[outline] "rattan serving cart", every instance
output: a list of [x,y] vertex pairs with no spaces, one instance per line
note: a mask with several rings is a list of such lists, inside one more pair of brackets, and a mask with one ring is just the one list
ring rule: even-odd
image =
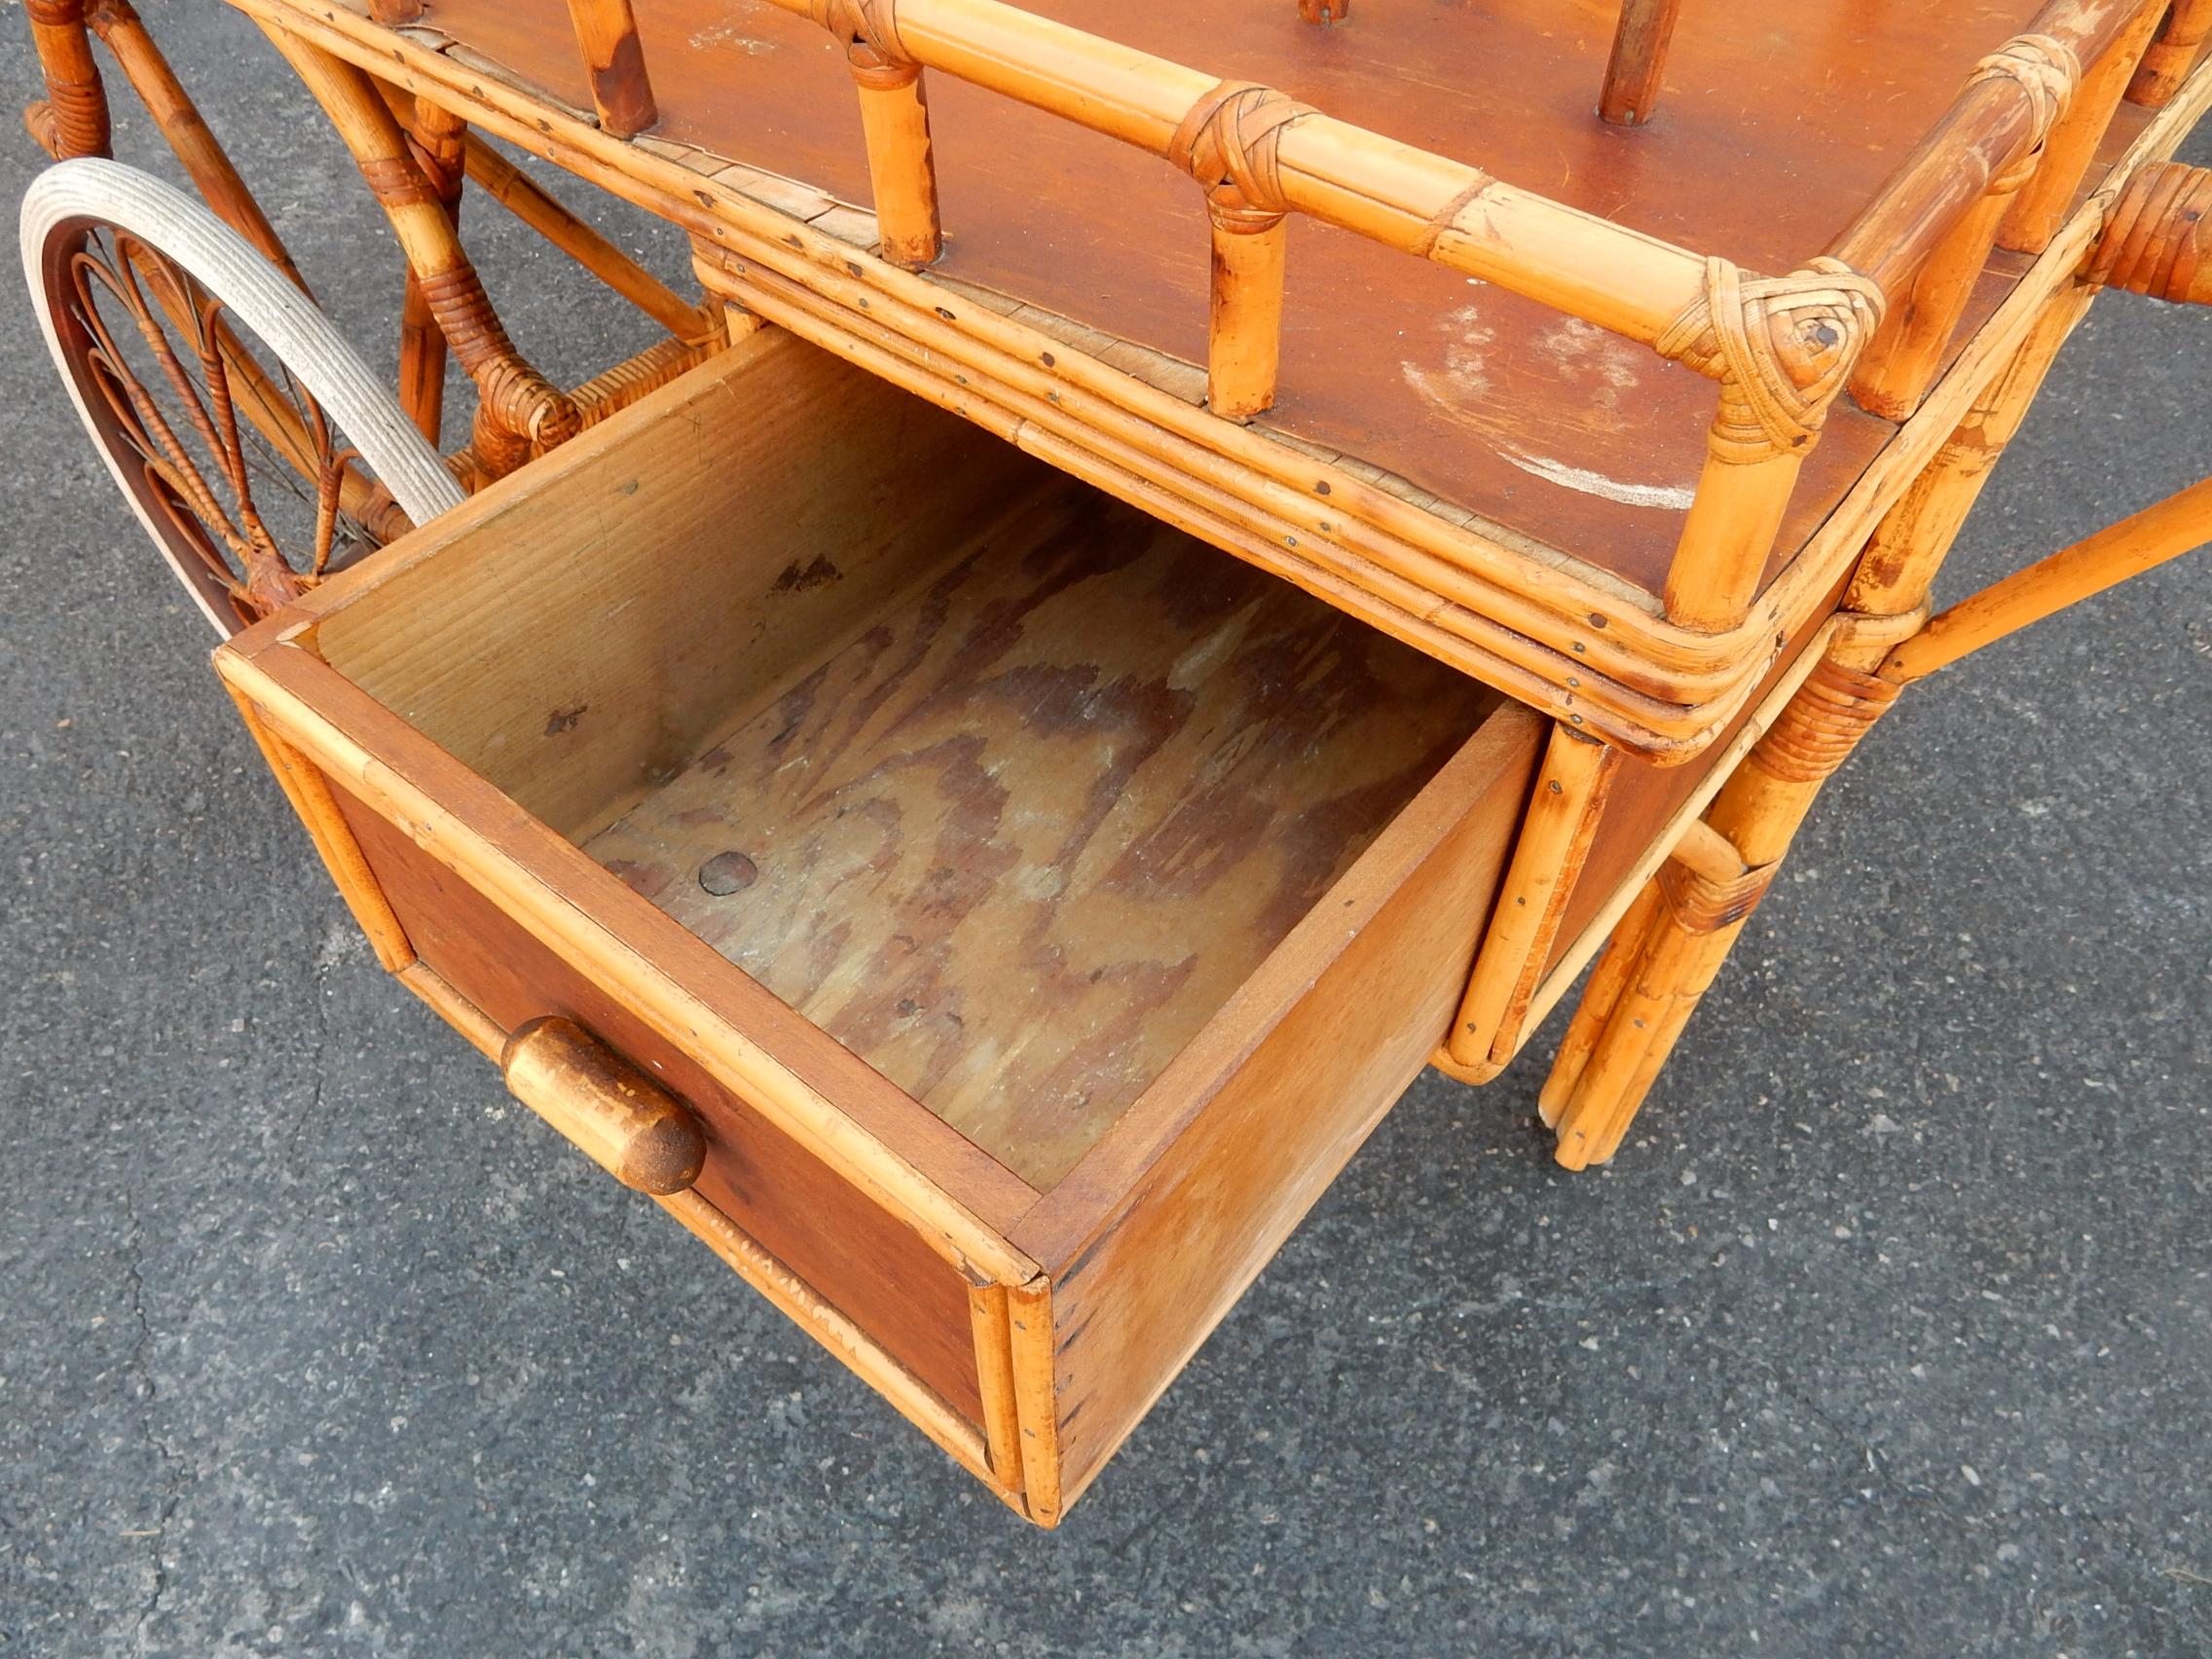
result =
[[[1566,1165],[1608,1160],[1822,785],[1905,684],[2212,535],[2212,481],[2192,487],[1931,618],[1931,580],[2068,333],[2102,289],[2212,300],[2212,174],[2167,159],[2212,97],[2211,1],[1302,0],[1131,9],[1080,0],[238,0],[330,117],[405,255],[395,390],[340,341],[128,0],[24,0],[47,88],[26,125],[55,159],[25,200],[22,253],[56,363],[122,493],[219,631],[216,668],[382,962],[502,1068],[509,1088],[627,1184],[651,1196],[1023,1516],[1055,1524],[1422,1064],[1479,1084],[1504,1066],[1594,961],[1541,1097]],[[463,247],[469,183],[653,317],[667,338],[579,387],[551,385],[512,345]],[[558,203],[517,149],[645,208],[687,238],[703,298],[681,294]],[[141,100],[203,201],[114,164],[97,43]],[[464,443],[441,409],[450,355],[476,392]]]

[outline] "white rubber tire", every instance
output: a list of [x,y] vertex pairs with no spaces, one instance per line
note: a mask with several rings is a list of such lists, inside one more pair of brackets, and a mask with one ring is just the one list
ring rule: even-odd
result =
[[64,346],[52,308],[55,267],[74,251],[87,228],[112,226],[150,245],[190,275],[282,363],[418,527],[461,503],[464,495],[434,449],[405,416],[388,390],[306,295],[204,205],[155,178],[111,161],[88,158],[62,162],[38,174],[25,194],[19,214],[19,242],[25,278],[57,371],[119,489],[156,545],[219,633],[235,633],[239,618],[222,614],[204,583],[182,568],[105,436]]

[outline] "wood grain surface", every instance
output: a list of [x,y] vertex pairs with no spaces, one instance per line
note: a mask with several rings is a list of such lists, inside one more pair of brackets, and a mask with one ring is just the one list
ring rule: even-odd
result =
[[1063,482],[905,600],[859,619],[848,643],[587,844],[608,868],[1032,1184],[1047,1188],[1080,1158],[1496,705],[1496,696],[1303,594],[1080,485]]

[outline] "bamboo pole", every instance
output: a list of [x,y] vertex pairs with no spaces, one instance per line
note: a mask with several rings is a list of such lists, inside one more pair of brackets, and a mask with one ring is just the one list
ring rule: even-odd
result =
[[2207,478],[2005,578],[1937,615],[1925,629],[1897,646],[1883,664],[1881,674],[1902,685],[1911,683],[1982,647],[2140,573],[2212,542],[2212,478]]
[[603,131],[624,139],[648,130],[657,123],[658,113],[645,71],[631,0],[568,0],[568,7]]
[[1215,211],[1208,213],[1211,233],[1207,400],[1211,412],[1229,420],[1247,420],[1272,406],[1275,396],[1282,318],[1287,225],[1282,215],[1254,226],[1246,217]]
[[1678,17],[1680,0],[1623,0],[1598,108],[1601,119],[1611,125],[1635,127],[1649,122],[1659,95],[1665,59]]
[[137,96],[208,206],[306,292],[308,288],[282,241],[128,0],[95,0],[85,15],[90,25],[115,56]]
[[111,129],[107,103],[87,29],[85,0],[23,0],[47,92],[47,99],[24,110],[25,126],[55,160],[111,154]]
[[2212,0],[2173,0],[2157,37],[2151,43],[2125,94],[2129,102],[2152,108],[2162,108],[2177,92],[2203,51],[2208,37],[2212,37]]
[[864,64],[857,55],[853,60],[883,257],[906,269],[922,269],[934,263],[941,251],[941,234],[925,83],[919,65],[910,63]]
[[719,325],[707,321],[700,304],[686,300],[630,257],[476,134],[470,133],[463,153],[466,175],[488,197],[679,339],[698,340]]

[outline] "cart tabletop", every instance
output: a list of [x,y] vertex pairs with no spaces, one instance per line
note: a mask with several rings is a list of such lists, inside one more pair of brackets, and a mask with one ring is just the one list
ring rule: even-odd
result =
[[[1864,5],[1862,0],[1698,0],[1683,11],[1659,118],[1636,129],[1605,126],[1593,111],[1619,8],[1615,0],[1493,0],[1481,5],[1365,3],[1342,28],[1308,25],[1294,5],[1117,7],[1102,0],[1033,0],[1026,10],[1170,59],[1278,89],[1336,117],[1687,248],[1722,252],[1750,270],[1788,272],[1831,243],[1941,116],[1977,59],[2034,18],[2037,0],[1967,0],[1938,7]],[[1703,378],[1557,310],[1310,220],[1298,220],[1288,259],[1280,389],[1261,427],[1367,463],[1431,497],[1658,592],[1697,481],[1713,394]],[[1204,209],[1184,175],[1152,157],[946,75],[929,89],[947,249],[932,275],[999,293],[1190,366],[1206,360]],[[865,206],[871,188],[843,52],[820,26],[762,0],[638,0],[638,24],[661,115],[652,136],[724,155]],[[563,0],[429,0],[422,22],[570,104],[592,101]],[[1890,436],[1891,424],[1843,404],[1809,461],[1777,547],[1776,569],[1801,546]],[[2107,155],[2122,150],[2148,113],[2124,105],[2107,139]],[[1198,400],[1203,375],[1156,377]],[[2001,276],[1976,300],[1984,314],[2005,291]]]

